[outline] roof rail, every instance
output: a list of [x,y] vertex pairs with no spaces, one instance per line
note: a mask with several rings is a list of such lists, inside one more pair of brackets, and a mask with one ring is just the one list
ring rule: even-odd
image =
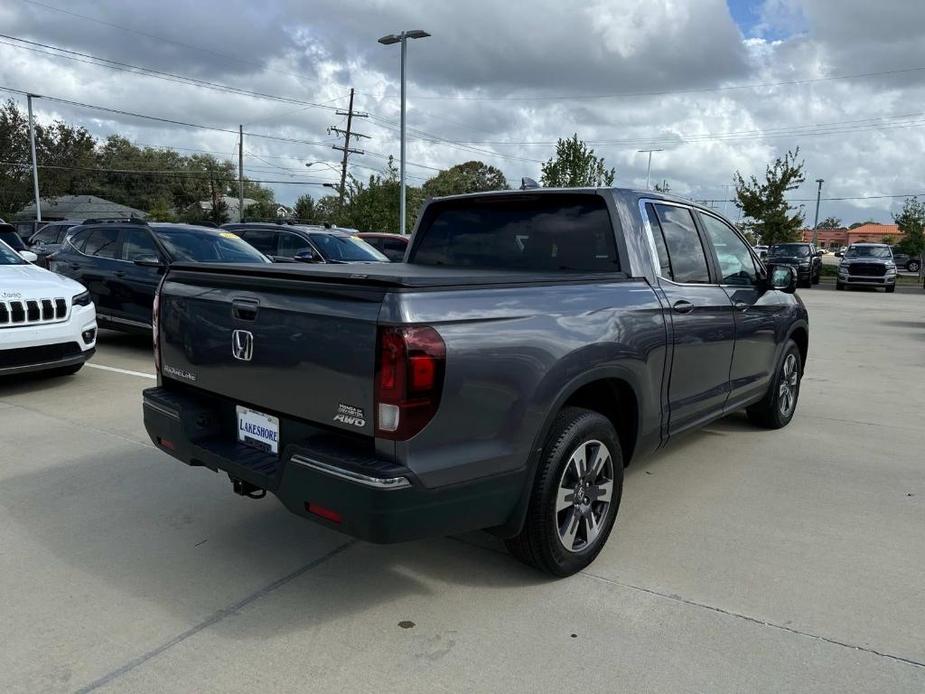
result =
[[81,224],[94,224],[117,223],[130,223],[147,225],[147,221],[138,217],[130,217],[126,218],[95,218],[85,219]]

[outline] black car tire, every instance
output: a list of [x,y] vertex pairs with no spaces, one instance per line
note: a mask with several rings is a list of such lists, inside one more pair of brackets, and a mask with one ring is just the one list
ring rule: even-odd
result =
[[920,267],[919,261],[915,260],[910,260],[906,266],[907,271],[912,272],[918,272]]
[[844,290],[845,286],[841,281],[837,280],[836,281],[836,290]]
[[890,285],[885,287],[885,293],[895,293],[895,285]]
[[[778,429],[787,425],[792,419],[797,407],[803,370],[801,354],[795,340],[789,339],[785,346],[766,393],[762,400],[746,409],[749,420],[754,424],[763,428],[772,429]],[[792,405],[784,412],[782,405],[782,389],[787,371],[788,361],[796,370],[796,382],[788,384],[792,399]],[[790,361],[791,356],[794,360]]]
[[812,282],[812,284],[816,285],[820,283],[821,279],[821,269],[820,271],[816,273],[813,277]]
[[[553,424],[544,444],[532,490],[524,526],[518,535],[505,541],[511,554],[520,561],[556,577],[568,577],[587,567],[596,557],[606,543],[616,518],[621,498],[624,468],[622,450],[614,427],[607,418],[595,411],[574,407],[567,407],[560,412]],[[575,508],[568,507],[558,511],[560,487],[570,488],[571,482],[566,483],[573,457],[581,448],[601,443],[609,452],[610,496],[609,506],[601,507],[596,536],[585,546],[575,550],[574,538],[571,550],[566,549],[562,536],[562,527],[568,528],[574,518],[575,528],[584,528],[584,536],[591,534],[588,525],[574,499]],[[593,499],[588,511],[592,513],[598,502]],[[559,515],[564,513],[564,526]],[[608,469],[606,461],[600,469]],[[598,489],[592,484],[589,489]],[[588,495],[596,499],[589,490]]]

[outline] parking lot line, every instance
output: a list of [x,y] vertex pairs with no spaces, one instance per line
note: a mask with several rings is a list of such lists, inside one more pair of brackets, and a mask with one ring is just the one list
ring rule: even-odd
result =
[[86,366],[90,368],[94,368],[133,376],[151,379],[156,379],[156,375],[142,372],[119,368],[93,363],[87,363]]

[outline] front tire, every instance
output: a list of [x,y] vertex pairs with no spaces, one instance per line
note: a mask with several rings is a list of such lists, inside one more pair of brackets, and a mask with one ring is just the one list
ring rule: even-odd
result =
[[621,447],[613,426],[607,418],[597,412],[577,407],[567,407],[559,413],[546,439],[534,482],[524,525],[520,533],[506,542],[507,548],[518,560],[556,577],[567,577],[585,568],[594,560],[605,544],[614,524],[621,499],[624,467]]
[[885,287],[885,293],[895,293],[895,285],[890,285]]
[[836,280],[836,290],[843,290],[845,289],[845,285],[840,281]]
[[787,425],[794,416],[799,395],[802,373],[802,358],[797,344],[791,338],[786,344],[780,362],[777,367],[764,399],[746,409],[749,420],[755,425],[769,429],[778,429]]

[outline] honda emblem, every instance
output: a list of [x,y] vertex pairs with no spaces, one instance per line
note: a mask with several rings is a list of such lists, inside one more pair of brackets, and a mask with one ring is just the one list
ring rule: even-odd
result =
[[253,353],[253,336],[251,332],[244,330],[234,330],[232,336],[232,353],[235,359],[243,361],[251,361]]

